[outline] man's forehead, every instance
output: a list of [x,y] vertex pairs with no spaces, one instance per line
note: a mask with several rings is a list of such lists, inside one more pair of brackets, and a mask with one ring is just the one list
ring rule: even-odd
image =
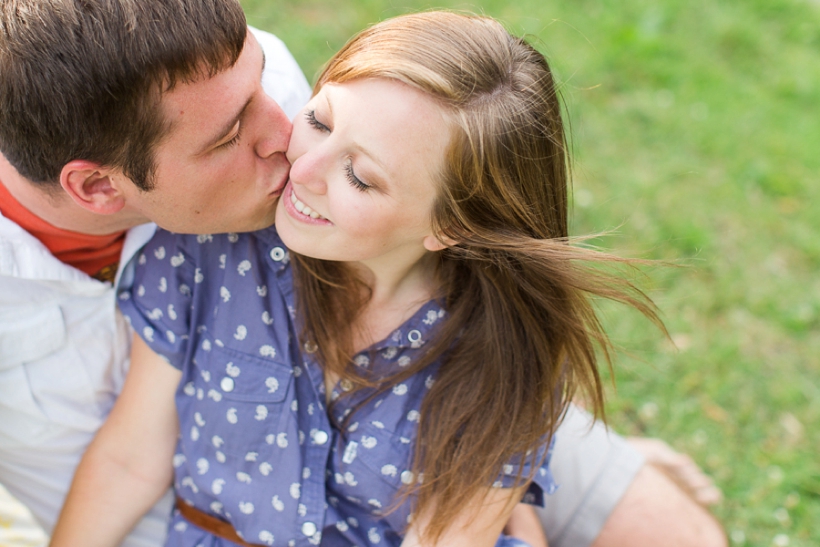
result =
[[181,127],[195,126],[197,130],[197,140],[204,142],[216,136],[214,133],[230,127],[259,88],[265,60],[263,51],[252,34],[248,32],[248,37],[242,52],[236,63],[227,69],[212,76],[205,75],[193,81],[181,83],[161,96],[161,108],[170,133]]

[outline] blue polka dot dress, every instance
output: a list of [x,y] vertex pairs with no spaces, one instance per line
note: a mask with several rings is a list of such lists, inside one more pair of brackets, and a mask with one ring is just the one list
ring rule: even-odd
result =
[[[410,501],[393,508],[394,496],[404,486],[418,480],[410,470],[422,399],[435,381],[437,362],[365,404],[341,427],[352,408],[366,400],[372,392],[363,389],[342,398],[352,387],[344,379],[332,389],[334,420],[329,418],[322,370],[315,358],[317,345],[300,347],[295,333],[293,280],[287,251],[273,228],[248,234],[178,235],[159,230],[137,259],[134,280],[119,293],[120,306],[138,334],[183,375],[176,396],[181,434],[173,460],[176,495],[198,509],[231,523],[245,541],[261,545],[302,546],[400,546],[410,515]],[[412,363],[447,313],[432,300],[384,340],[355,356],[355,365],[378,376],[394,373]],[[235,544],[198,529],[177,514],[172,520],[167,545],[175,547],[227,547]],[[555,488],[546,456],[524,500],[538,505]],[[495,486],[511,486],[521,467],[511,462]],[[527,547],[523,542],[501,536],[497,547]],[[531,472],[527,462],[522,473]]]

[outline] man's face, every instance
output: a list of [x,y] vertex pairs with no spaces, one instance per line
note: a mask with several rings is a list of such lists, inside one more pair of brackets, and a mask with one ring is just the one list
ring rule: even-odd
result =
[[276,102],[263,91],[261,81],[264,59],[261,47],[250,32],[236,65],[210,78],[203,78],[191,83],[181,83],[161,98],[162,113],[170,124],[170,130],[156,148],[154,187],[145,193],[129,182],[122,189],[126,196],[126,206],[171,231],[183,233],[213,233],[251,231],[267,227],[274,222],[277,199],[287,180],[290,166],[285,156],[291,132],[291,123]]

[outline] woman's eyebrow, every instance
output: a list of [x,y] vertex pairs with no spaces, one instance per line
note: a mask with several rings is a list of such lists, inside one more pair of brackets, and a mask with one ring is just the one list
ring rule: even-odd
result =
[[[352,142],[352,148],[366,156],[378,166],[384,173],[389,175],[390,171],[378,157],[354,139]],[[332,120],[333,114],[333,107],[330,94],[326,94],[325,97]]]
[[329,112],[332,118],[333,114],[333,107],[329,94],[325,94],[325,100],[328,106]]

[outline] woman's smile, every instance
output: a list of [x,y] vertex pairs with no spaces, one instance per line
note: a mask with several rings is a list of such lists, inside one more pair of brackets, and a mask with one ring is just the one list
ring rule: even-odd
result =
[[292,183],[289,180],[281,198],[284,204],[286,210],[290,216],[297,220],[311,224],[320,225],[332,225],[332,223],[299,199],[294,192]]

